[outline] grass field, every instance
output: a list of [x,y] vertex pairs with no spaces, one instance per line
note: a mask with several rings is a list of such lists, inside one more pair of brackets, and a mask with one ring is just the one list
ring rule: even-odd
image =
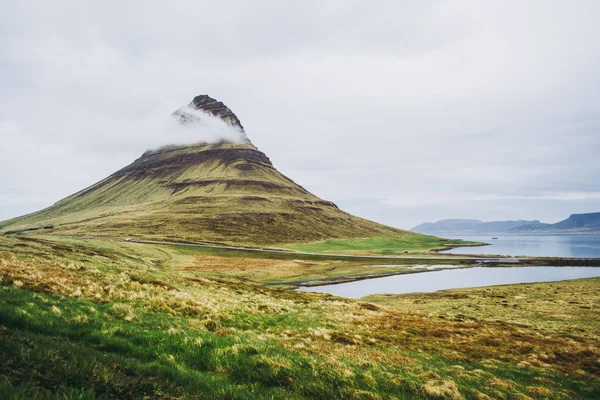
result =
[[459,246],[470,246],[477,245],[480,243],[457,240],[441,239],[434,236],[421,235],[417,236],[413,235],[407,235],[405,236],[379,236],[366,238],[332,239],[316,242],[301,244],[293,244],[285,247],[295,250],[307,252],[372,255],[386,255],[415,254],[429,253],[432,250],[441,250],[447,248]]
[[234,277],[262,283],[277,284],[293,283],[303,281],[356,277],[363,275],[403,273],[413,272],[412,265],[430,264],[469,265],[468,261],[449,258],[442,259],[424,254],[423,258],[414,259],[390,258],[351,258],[340,256],[286,253],[268,253],[249,251],[187,246],[165,246],[175,254],[186,257],[184,261],[175,268],[180,272],[188,274],[199,274],[204,276],[223,277]]
[[[0,398],[28,399],[55,398],[67,399],[122,398],[339,399],[547,399],[593,399],[600,398],[598,316],[599,279],[445,292],[434,295],[382,296],[355,301],[325,295],[266,287],[256,282],[295,260],[271,258],[226,256],[217,252],[166,246],[136,245],[111,241],[48,237],[21,238],[1,236],[0,247]],[[303,259],[286,278],[302,271],[306,263],[337,263],[341,260]]]
[[388,306],[414,309],[439,318],[461,318],[467,320],[487,320],[492,321],[496,319],[541,331],[570,335],[580,335],[591,338],[598,338],[600,330],[600,287],[598,279],[582,279],[562,282],[538,283],[507,285],[479,288],[447,290],[431,293],[392,295],[383,294],[367,296],[362,300]]

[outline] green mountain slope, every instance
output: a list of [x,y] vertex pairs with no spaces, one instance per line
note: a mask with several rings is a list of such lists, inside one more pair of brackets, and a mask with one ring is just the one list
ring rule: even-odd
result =
[[[172,146],[144,153],[139,159],[97,183],[58,202],[49,208],[2,223],[0,232],[12,232],[52,225],[57,233],[143,237],[147,238],[250,245],[267,245],[310,242],[336,238],[350,238],[379,236],[418,237],[422,235],[389,227],[350,215],[331,202],[322,200],[295,183],[275,169],[267,156],[249,142],[237,117],[221,103],[206,96],[199,96],[190,104],[193,108],[219,117],[242,134],[244,139],[240,144],[228,142],[182,146]],[[183,123],[193,123],[197,117],[177,111],[174,115],[180,118]]]

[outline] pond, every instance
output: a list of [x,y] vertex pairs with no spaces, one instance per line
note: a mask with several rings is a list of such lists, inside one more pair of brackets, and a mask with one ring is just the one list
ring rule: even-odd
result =
[[440,290],[523,283],[546,282],[595,277],[600,277],[600,267],[475,267],[469,268],[444,270],[391,276],[357,281],[339,284],[299,288],[300,291],[328,293],[333,295],[350,298],[358,298],[372,294],[398,294],[416,292],[432,292]]

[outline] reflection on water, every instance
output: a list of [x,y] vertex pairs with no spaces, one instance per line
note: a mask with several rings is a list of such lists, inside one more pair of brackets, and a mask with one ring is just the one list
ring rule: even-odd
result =
[[[518,235],[496,236],[489,235],[485,236],[480,235],[478,236],[447,236],[451,238],[489,243],[489,246],[479,247],[465,247],[452,249],[442,253],[457,254],[490,254],[520,256],[538,256],[596,258],[600,258],[600,235]],[[492,239],[492,237],[497,237],[497,239]]]
[[545,282],[594,277],[600,277],[600,267],[525,267],[503,268],[476,267],[472,268],[437,271],[391,276],[339,284],[314,287],[303,287],[298,290],[305,291],[327,293],[338,296],[352,298],[359,298],[367,295],[384,293],[397,294],[416,292],[430,292],[447,289],[475,287],[506,284]]

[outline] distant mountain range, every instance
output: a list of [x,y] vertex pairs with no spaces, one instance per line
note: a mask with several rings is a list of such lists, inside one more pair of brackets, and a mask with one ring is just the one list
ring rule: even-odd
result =
[[521,233],[600,233],[600,212],[595,213],[577,214],[573,214],[566,219],[554,224],[541,223],[540,221],[536,220],[497,221],[487,222],[471,219],[446,219],[431,223],[427,222],[414,227],[410,231],[427,234],[436,234],[440,235],[451,234],[493,234],[510,233],[514,234]]

